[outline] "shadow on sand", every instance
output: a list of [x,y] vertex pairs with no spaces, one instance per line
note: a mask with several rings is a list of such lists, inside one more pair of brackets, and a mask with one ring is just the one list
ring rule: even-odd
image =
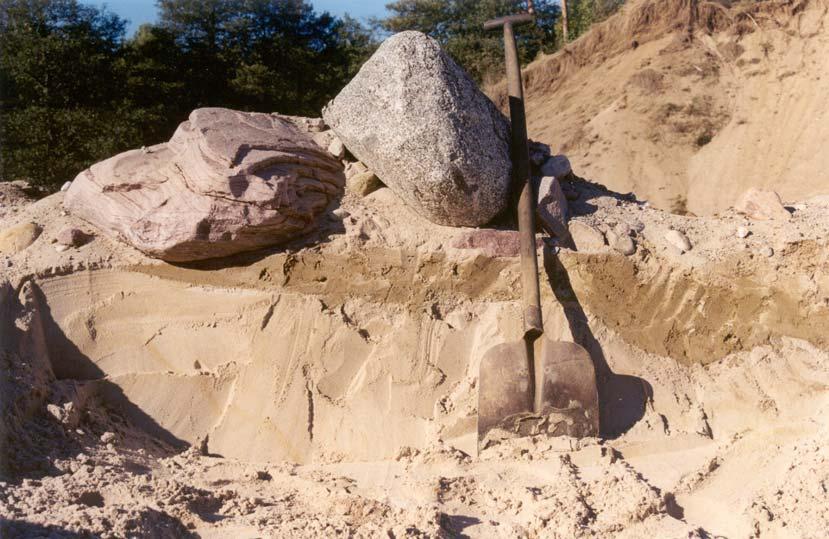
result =
[[544,267],[550,286],[559,302],[562,306],[575,342],[583,347],[589,352],[594,364],[598,389],[600,416],[600,435],[604,438],[616,438],[630,429],[644,416],[648,403],[652,402],[653,394],[652,385],[642,378],[614,373],[607,362],[602,348],[589,326],[587,317],[570,282],[567,272],[551,247],[544,247]]

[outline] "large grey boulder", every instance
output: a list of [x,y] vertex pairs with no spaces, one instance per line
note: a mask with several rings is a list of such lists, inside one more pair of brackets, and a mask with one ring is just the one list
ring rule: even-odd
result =
[[439,46],[435,40],[419,32],[408,31],[394,35],[385,41],[354,78],[323,111],[323,118],[353,155],[368,166],[381,181],[417,212],[435,223],[454,226],[474,226],[486,223],[503,210],[508,200],[511,170],[508,122],[468,75]]
[[181,262],[221,257],[289,241],[313,229],[317,217],[344,188],[343,166],[314,140],[303,124],[295,119],[272,114],[248,113],[216,108],[193,110],[187,122],[182,123],[168,143],[125,152],[92,166],[78,175],[66,192],[64,204],[67,210],[98,227],[105,234],[124,240],[148,255],[170,261]]

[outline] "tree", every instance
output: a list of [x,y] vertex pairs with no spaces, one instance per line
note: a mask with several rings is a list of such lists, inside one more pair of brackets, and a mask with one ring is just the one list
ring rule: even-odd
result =
[[224,106],[241,109],[315,116],[356,71],[376,46],[372,33],[353,19],[315,13],[310,4],[302,0],[158,0],[160,25],[143,25],[132,39],[124,40],[125,21],[103,9],[82,5],[76,0],[0,0],[0,149],[0,180],[25,179],[54,189],[91,164],[122,151],[167,140],[192,109],[205,106]]
[[121,112],[109,99],[119,85],[113,69],[124,36],[125,21],[107,11],[79,4],[74,0],[1,0],[0,6],[0,88],[2,115],[0,122],[0,144],[3,150],[1,179],[27,178],[37,184],[57,184],[71,178],[89,162],[111,153],[125,134],[118,127]]
[[[501,33],[483,30],[483,23],[492,18],[524,11],[527,3],[520,0],[396,0],[386,6],[390,14],[387,18],[377,21],[384,30],[392,32],[407,30],[418,30],[436,39],[456,61],[460,64],[479,82],[491,77],[501,77],[503,72],[503,39]],[[517,34],[522,63],[527,63],[536,57],[539,52],[553,52],[556,47],[555,24],[560,14],[560,8],[550,0],[539,0],[535,2],[536,24],[531,27],[523,27]]]
[[602,21],[615,12],[624,2],[624,0],[566,0],[568,8],[568,35],[571,40],[576,38],[588,30],[592,25]]

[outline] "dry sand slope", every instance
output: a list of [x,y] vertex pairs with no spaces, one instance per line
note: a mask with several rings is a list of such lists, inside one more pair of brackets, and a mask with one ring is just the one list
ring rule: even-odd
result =
[[[606,246],[578,252],[544,246],[543,299],[550,338],[574,339],[590,349],[599,376],[603,439],[510,440],[476,453],[474,445],[477,363],[485,349],[519,334],[517,237],[514,232],[439,227],[419,219],[384,188],[363,199],[347,196],[315,240],[303,246],[188,267],[163,264],[101,237],[80,248],[57,252],[51,241],[64,226],[85,226],[60,212],[61,193],[23,206],[0,221],[0,227],[36,222],[44,231],[28,249],[1,259],[0,314],[5,474],[0,485],[0,515],[4,537],[87,534],[169,537],[401,536],[544,537],[821,537],[829,526],[829,419],[829,247],[829,199],[817,198],[796,204],[791,222],[748,222],[730,211],[718,219],[671,215],[578,180],[575,220],[608,233],[623,226],[636,231],[637,253],[627,258]],[[664,238],[671,228],[684,231],[694,247],[683,255]],[[735,235],[740,225],[752,232],[743,240]]]
[[[726,209],[750,186],[774,189],[788,202],[829,192],[829,154],[824,147],[829,134],[829,4],[824,0],[717,2],[698,0],[638,0],[628,2],[623,10],[558,53],[538,60],[525,71],[529,135],[569,155],[577,171],[620,192],[631,192],[663,209],[708,216]],[[494,87],[490,93],[503,101],[503,87]]]

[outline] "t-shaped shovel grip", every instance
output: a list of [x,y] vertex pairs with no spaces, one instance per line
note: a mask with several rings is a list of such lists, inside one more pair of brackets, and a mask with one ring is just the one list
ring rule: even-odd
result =
[[[543,333],[538,276],[538,267],[535,240],[535,198],[529,176],[529,154],[521,72],[513,26],[534,21],[533,14],[519,14],[500,18],[489,21],[484,25],[484,29],[493,29],[503,26],[504,34],[506,67],[508,84],[511,126],[511,141],[510,148],[513,167],[513,192],[519,193],[517,209],[519,226],[523,313],[525,337],[530,343]],[[532,12],[532,1],[528,4]]]

